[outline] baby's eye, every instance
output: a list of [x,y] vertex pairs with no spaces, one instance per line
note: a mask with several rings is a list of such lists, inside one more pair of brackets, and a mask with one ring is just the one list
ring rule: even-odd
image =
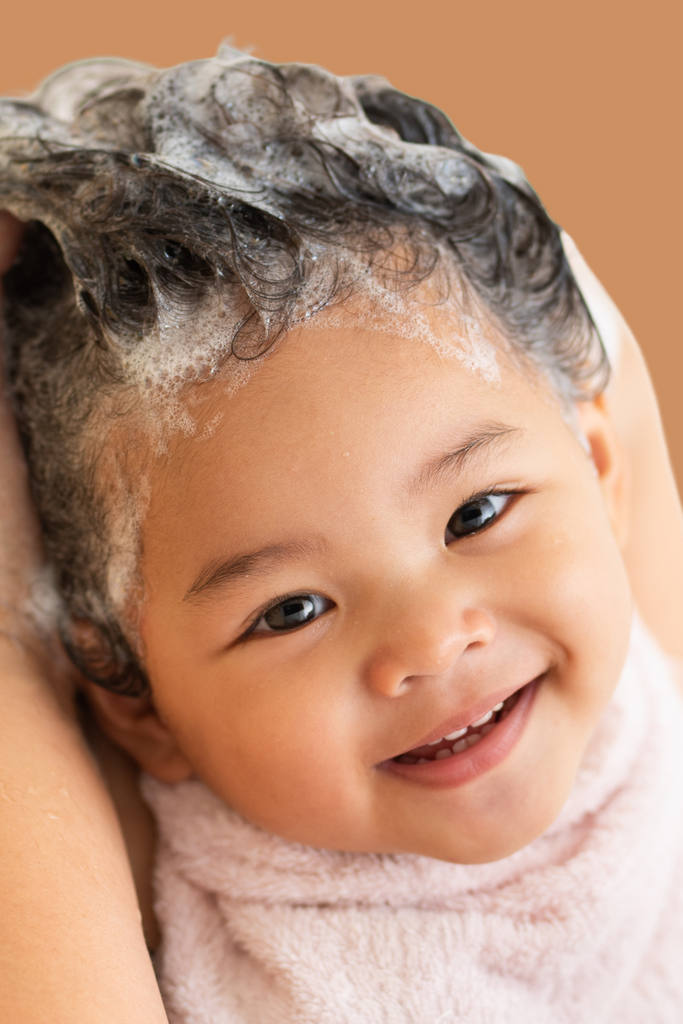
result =
[[314,620],[332,607],[332,602],[325,598],[315,594],[303,594],[286,598],[266,611],[258,620],[254,626],[251,632],[264,632],[293,630]]
[[446,530],[446,544],[452,539],[475,533],[494,521],[505,508],[514,495],[508,494],[490,494],[472,499],[459,507],[448,522]]

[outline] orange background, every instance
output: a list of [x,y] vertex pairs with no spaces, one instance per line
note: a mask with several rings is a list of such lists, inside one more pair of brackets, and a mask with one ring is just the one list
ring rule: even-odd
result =
[[270,60],[316,62],[340,74],[381,72],[398,87],[436,103],[449,114],[461,131],[481,148],[509,156],[522,165],[553,216],[574,238],[629,320],[645,352],[658,390],[678,480],[683,481],[683,358],[679,310],[682,219],[680,85],[681,0],[413,0],[346,0],[342,3],[307,0],[265,0],[228,4],[202,0],[112,0],[41,0],[37,3],[4,0],[0,24],[0,95],[27,92],[46,74],[67,61],[101,55],[123,56],[160,66],[211,55],[224,36]]

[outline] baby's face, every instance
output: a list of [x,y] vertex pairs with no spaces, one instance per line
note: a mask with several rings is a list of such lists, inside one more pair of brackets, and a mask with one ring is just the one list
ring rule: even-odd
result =
[[164,779],[194,772],[245,818],[283,837],[318,847],[357,851],[412,852],[451,861],[478,862],[501,858],[528,843],[550,825],[567,796],[587,742],[616,683],[624,660],[630,621],[630,594],[614,529],[619,513],[609,425],[598,407],[582,409],[599,473],[545,390],[501,360],[501,384],[493,385],[422,343],[356,330],[326,330],[321,325],[289,337],[242,390],[228,399],[218,384],[206,385],[205,421],[223,413],[213,437],[183,441],[154,476],[150,510],[143,531],[146,596],[141,629],[155,703],[179,750],[172,762],[150,755],[144,765]]

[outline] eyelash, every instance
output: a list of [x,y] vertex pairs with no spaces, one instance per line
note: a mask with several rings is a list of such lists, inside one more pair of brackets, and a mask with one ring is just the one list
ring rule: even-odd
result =
[[[308,592],[294,592],[277,596],[267,605],[258,612],[242,635],[238,638],[238,642],[246,641],[256,630],[258,625],[270,611],[290,601],[303,600],[321,596]],[[450,523],[463,508],[489,497],[507,497],[511,499],[526,492],[519,489],[515,490],[494,488],[472,494],[457,507],[448,521]],[[487,530],[503,516],[509,507],[508,502],[504,508],[486,523],[471,533],[458,536],[454,534],[452,543],[458,540],[463,540],[470,536],[475,536]],[[295,628],[290,630],[282,630],[283,634],[299,631]],[[297,629],[301,629],[307,623],[303,623]],[[277,635],[277,630],[270,631]]]

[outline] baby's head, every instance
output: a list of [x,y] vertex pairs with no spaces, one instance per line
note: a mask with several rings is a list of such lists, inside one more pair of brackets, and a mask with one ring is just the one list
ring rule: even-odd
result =
[[499,858],[528,843],[550,824],[565,800],[589,737],[618,679],[627,643],[631,603],[618,543],[623,519],[619,452],[600,396],[607,372],[602,349],[567,265],[558,231],[515,165],[466,144],[442,113],[371,78],[339,80],[315,68],[269,65],[227,50],[218,59],[160,72],[115,61],[81,65],[51,79],[32,103],[0,104],[0,203],[31,222],[22,253],[5,280],[9,372],[50,557],[62,601],[61,630],[106,729],[151,773],[171,782],[196,774],[246,818],[285,837],[320,847],[377,852],[409,851],[466,863]]

